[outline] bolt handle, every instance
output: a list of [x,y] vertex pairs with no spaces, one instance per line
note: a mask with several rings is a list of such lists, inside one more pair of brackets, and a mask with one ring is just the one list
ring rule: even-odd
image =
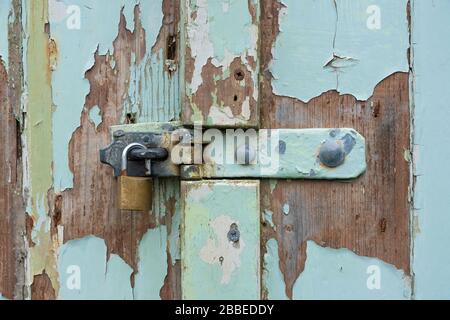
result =
[[149,148],[141,149],[135,148],[137,149],[132,149],[128,154],[128,160],[132,161],[153,160],[163,160],[167,159],[168,155],[168,151],[164,148]]

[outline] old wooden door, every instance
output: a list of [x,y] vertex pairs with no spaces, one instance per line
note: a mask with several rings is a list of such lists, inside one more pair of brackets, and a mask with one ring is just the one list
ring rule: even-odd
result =
[[[450,280],[440,269],[429,248],[445,243],[434,237],[416,237],[421,231],[449,240],[439,223],[449,222],[440,213],[445,206],[439,198],[423,192],[419,207],[413,207],[414,186],[421,188],[431,183],[419,177],[436,163],[434,156],[413,169],[420,147],[412,142],[415,138],[424,146],[432,137],[419,135],[433,127],[432,112],[425,116],[421,88],[434,89],[432,74],[445,79],[445,68],[428,70],[429,43],[439,47],[439,40],[427,37],[430,23],[443,34],[447,3],[398,0],[34,0],[0,0],[0,140],[5,147],[0,159],[0,297],[22,299],[114,299],[249,298],[254,299],[379,298],[449,297],[445,290],[433,290]],[[316,180],[231,175],[220,178],[181,181],[179,177],[154,179],[152,211],[146,212],[120,211],[117,206],[116,185],[111,169],[99,162],[99,151],[111,142],[111,126],[134,125],[133,130],[167,122],[189,127],[199,123],[208,128],[313,129],[353,128],[365,138],[366,173],[348,180]],[[433,211],[419,229],[420,211],[426,202]],[[426,276],[426,261],[430,261],[436,277]],[[426,80],[415,78],[415,67],[423,73]],[[412,118],[420,128],[419,134],[412,130]],[[231,240],[238,235],[240,244],[236,247]]]
[[[393,1],[375,5],[370,1],[294,1],[188,1],[186,47],[184,123],[199,121],[208,126],[245,127],[255,125],[261,128],[354,128],[366,138],[367,172],[353,181],[282,180],[182,182],[182,202],[186,203],[184,213],[184,248],[182,252],[182,291],[185,298],[235,297],[280,299],[339,298],[408,298],[407,279],[410,269],[408,186],[410,177],[407,153],[410,147],[408,55],[409,39],[406,1]],[[237,224],[254,229],[241,231],[241,236],[248,235],[244,248],[234,248],[225,236],[232,223],[240,220]],[[261,214],[261,225],[253,226],[251,219]],[[261,258],[263,267],[260,274],[258,257],[255,265],[255,254]],[[384,12],[382,29],[379,24],[381,6]],[[383,285],[378,289],[377,276],[383,277]],[[261,230],[261,238],[248,237]]]

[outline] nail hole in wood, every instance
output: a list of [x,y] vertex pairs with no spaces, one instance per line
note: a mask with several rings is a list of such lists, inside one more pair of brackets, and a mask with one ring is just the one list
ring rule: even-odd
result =
[[236,80],[241,81],[243,80],[245,76],[244,77],[244,73],[241,69],[237,69],[239,70],[236,70],[234,75]]

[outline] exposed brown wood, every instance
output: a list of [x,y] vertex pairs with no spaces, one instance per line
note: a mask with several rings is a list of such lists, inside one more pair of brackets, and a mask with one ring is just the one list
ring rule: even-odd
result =
[[[114,42],[114,56],[96,54],[94,66],[84,74],[90,85],[90,92],[86,98],[85,105],[81,114],[80,125],[73,134],[69,146],[69,165],[74,177],[74,187],[57,195],[48,194],[52,205],[52,233],[59,224],[64,227],[64,242],[92,235],[105,239],[109,254],[117,254],[137,272],[138,260],[138,246],[145,233],[159,224],[170,225],[171,218],[175,213],[175,206],[166,205],[166,218],[160,218],[153,212],[135,212],[118,210],[117,199],[117,182],[112,173],[111,168],[100,163],[98,151],[110,143],[109,127],[121,123],[124,101],[128,88],[133,53],[136,58],[135,63],[139,64],[145,56],[148,50],[157,50],[163,47],[166,55],[173,54],[174,47],[166,45],[168,41],[176,41],[177,33],[179,0],[163,0],[164,20],[155,45],[145,43],[145,31],[140,22],[143,18],[138,5],[135,10],[135,25],[133,33],[127,29],[124,15],[121,16],[117,37]],[[161,293],[161,298],[176,298],[180,296],[181,290],[179,283],[180,271],[179,262],[174,265],[170,261],[164,289]],[[95,105],[99,107],[102,121],[97,127],[89,120],[89,112]],[[172,181],[157,184],[161,194],[165,194],[165,189]],[[117,61],[113,68],[110,59]],[[133,286],[134,273],[130,280]]]
[[21,100],[23,75],[22,68],[22,54],[21,1],[13,0],[11,9],[15,18],[10,21],[8,41],[9,45],[9,67],[7,71],[5,61],[0,61],[0,140],[2,144],[2,152],[0,152],[0,294],[9,299],[23,299],[24,292],[25,270],[24,266],[25,260],[25,246],[23,236],[25,225],[25,212],[22,197],[22,154],[20,138],[22,126],[21,107]]
[[[275,237],[279,244],[280,265],[286,285],[286,292],[291,298],[293,284],[303,270],[306,258],[306,240],[313,240],[320,245],[335,248],[348,248],[359,255],[376,257],[410,273],[409,214],[408,192],[409,178],[409,164],[404,156],[410,145],[409,78],[407,73],[396,73],[386,78],[377,85],[371,98],[366,101],[357,101],[352,95],[341,95],[335,91],[326,92],[306,103],[292,98],[273,96],[271,86],[271,76],[268,67],[272,58],[270,49],[278,32],[277,18],[280,6],[277,1],[267,0],[262,4],[262,52],[261,61],[264,78],[262,90],[261,126],[267,128],[306,128],[321,127],[326,128],[353,127],[366,138],[367,148],[367,172],[357,180],[349,182],[325,181],[279,181],[272,193],[270,182],[266,181],[261,183],[262,210],[267,209],[274,213],[273,220],[276,226],[276,232],[268,226],[264,227],[262,247],[268,238]],[[283,205],[289,203],[290,211],[288,215],[283,214]]]
[[[258,84],[254,79],[258,71],[255,57],[246,52],[241,52],[246,55],[244,59],[240,54],[232,52],[234,58],[229,65],[219,65],[213,63],[214,55],[208,57],[201,69],[201,84],[192,92],[191,86],[193,79],[196,61],[197,57],[192,55],[193,41],[200,41],[196,39],[190,39],[187,35],[186,42],[182,44],[185,48],[185,55],[184,59],[185,67],[184,73],[185,75],[183,84],[186,88],[183,99],[184,103],[182,107],[182,120],[185,125],[191,125],[200,121],[204,126],[225,127],[233,127],[237,119],[240,127],[257,127],[259,118],[258,102],[255,97]],[[257,9],[255,3],[249,0],[248,7],[251,18],[252,24],[258,25]],[[221,109],[230,108],[230,113],[219,118],[210,111],[214,108]],[[193,26],[200,22],[195,21],[197,15],[196,11],[192,11],[187,23]],[[248,102],[249,114],[242,112]],[[192,6],[189,0],[186,6]]]
[[54,300],[56,299],[56,295],[50,279],[46,273],[44,272],[43,274],[34,276],[33,281],[33,283],[31,287],[31,296],[32,300]]
[[[110,142],[109,127],[120,123],[122,115],[123,98],[128,89],[126,81],[130,78],[131,55],[135,52],[137,61],[143,58],[142,48],[146,49],[144,31],[137,18],[137,24],[133,33],[126,29],[125,18],[122,14],[119,26],[118,35],[114,42],[114,58],[117,63],[114,68],[111,67],[110,56],[103,56],[96,54],[94,66],[85,74],[90,84],[90,92],[86,98],[85,107],[82,112],[80,126],[74,133],[69,145],[69,162],[70,168],[74,175],[74,189],[64,191],[58,198],[55,208],[60,207],[61,215],[60,221],[64,228],[64,242],[90,235],[95,235],[105,239],[109,253],[117,253],[129,264],[136,269],[137,264],[136,257],[138,244],[143,235],[151,226],[151,220],[148,212],[135,213],[119,211],[116,202],[117,185],[109,167],[102,165],[99,161],[99,150]],[[89,112],[95,106],[99,106],[103,122],[96,127],[89,119]]]

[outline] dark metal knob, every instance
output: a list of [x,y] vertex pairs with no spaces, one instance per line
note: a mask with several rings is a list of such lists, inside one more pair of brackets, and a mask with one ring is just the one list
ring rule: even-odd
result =
[[319,158],[321,163],[326,166],[331,168],[335,168],[343,164],[345,160],[346,154],[342,140],[329,140],[324,142],[321,147],[319,151]]

